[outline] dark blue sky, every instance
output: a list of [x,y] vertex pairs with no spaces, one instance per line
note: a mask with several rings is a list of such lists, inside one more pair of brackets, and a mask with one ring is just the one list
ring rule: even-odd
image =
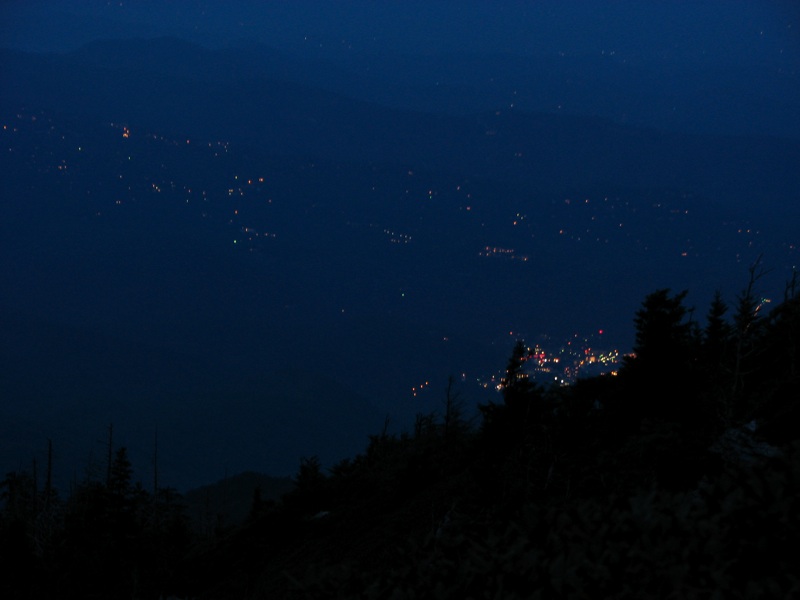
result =
[[796,70],[800,61],[800,6],[797,2],[716,0],[654,2],[553,0],[508,2],[389,0],[334,2],[299,0],[288,2],[216,2],[189,0],[168,3],[150,0],[85,2],[13,0],[0,3],[0,44],[30,50],[66,50],[96,38],[175,35],[212,46],[225,45],[240,40],[258,41],[288,51],[317,51],[335,58],[344,52],[387,51],[418,54],[459,52],[536,54],[545,53],[589,54],[607,52],[624,61],[662,61],[711,65],[756,63]]

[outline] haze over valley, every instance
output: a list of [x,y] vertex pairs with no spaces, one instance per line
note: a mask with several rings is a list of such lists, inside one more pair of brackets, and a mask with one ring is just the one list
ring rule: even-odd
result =
[[[416,413],[440,410],[450,375],[470,407],[496,396],[495,386],[516,339],[538,347],[543,358],[536,376],[556,384],[615,368],[634,343],[632,315],[645,295],[658,288],[689,289],[689,302],[702,316],[718,288],[731,301],[747,283],[748,269],[758,259],[768,272],[758,281],[762,302],[779,301],[798,261],[800,130],[796,63],[694,71],[666,62],[660,70],[629,64],[609,55],[557,55],[342,53],[326,57],[244,41],[221,47],[170,37],[100,40],[54,53],[7,47],[0,52],[0,167],[0,326],[0,396],[16,400],[2,403],[0,461],[7,470],[44,452],[52,438],[59,466],[100,465],[109,423],[143,469],[149,464],[154,431],[158,432],[164,479],[183,490],[247,469],[283,476],[295,473],[300,457],[316,453],[326,465],[358,451],[386,420],[395,432],[410,426]],[[64,481],[83,475],[60,472]]]

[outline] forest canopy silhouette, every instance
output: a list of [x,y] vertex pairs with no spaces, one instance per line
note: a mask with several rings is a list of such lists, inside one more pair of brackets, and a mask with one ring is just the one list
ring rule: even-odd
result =
[[184,497],[155,479],[150,485],[137,482],[125,448],[108,443],[106,472],[89,472],[68,491],[54,489],[50,465],[8,473],[2,481],[0,584],[4,598],[77,597],[316,598],[507,597],[556,597],[598,594],[610,598],[662,596],[787,597],[800,592],[800,579],[790,565],[800,506],[800,300],[795,279],[787,284],[784,299],[767,313],[755,291],[759,275],[753,266],[749,283],[730,307],[717,293],[701,323],[685,303],[686,293],[660,288],[647,296],[634,316],[637,343],[618,373],[578,380],[574,385],[547,387],[535,382],[525,369],[531,353],[522,339],[513,346],[497,400],[479,406],[478,418],[471,421],[453,378],[443,388],[440,411],[418,415],[412,430],[398,435],[383,431],[371,436],[364,451],[325,469],[314,455],[302,460],[289,492],[272,498],[256,485],[249,490],[249,514],[237,523],[217,514],[213,527],[190,516]]

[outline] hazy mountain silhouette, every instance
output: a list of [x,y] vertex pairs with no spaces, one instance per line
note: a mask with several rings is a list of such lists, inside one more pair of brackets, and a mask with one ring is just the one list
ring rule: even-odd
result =
[[202,531],[203,527],[210,529],[218,525],[229,526],[242,524],[253,509],[254,490],[259,489],[259,499],[265,502],[276,502],[295,487],[292,478],[277,478],[250,471],[246,471],[198,488],[191,490],[184,495],[188,516],[197,530]]
[[[107,121],[128,122],[179,136],[198,136],[207,140],[237,140],[282,154],[306,155],[339,160],[411,164],[419,168],[454,170],[476,176],[522,179],[557,188],[580,182],[610,181],[628,186],[690,186],[732,195],[744,188],[751,192],[747,200],[773,198],[781,191],[771,185],[784,183],[800,158],[799,144],[767,138],[739,138],[727,136],[687,136],[619,125],[600,118],[528,114],[503,108],[496,112],[455,117],[391,109],[308,86],[262,76],[216,54],[182,41],[167,40],[102,43],[68,56],[39,56],[3,51],[4,74],[11,82],[2,93],[9,100]],[[222,72],[229,74],[225,82],[220,81]]]
[[[610,56],[521,56],[506,54],[414,56],[385,53],[355,53],[335,60],[318,57],[295,57],[261,44],[242,43],[213,51],[178,38],[157,38],[148,40],[105,40],[93,42],[69,54],[69,60],[82,64],[207,81],[228,82],[259,78],[296,83],[395,108],[464,115],[514,106],[519,110],[605,117],[615,121],[668,130],[701,133],[771,134],[776,136],[800,138],[800,120],[795,109],[800,101],[798,76],[787,70],[776,71],[749,65],[698,68],[679,64],[631,64]],[[742,113],[752,115],[743,122]]]

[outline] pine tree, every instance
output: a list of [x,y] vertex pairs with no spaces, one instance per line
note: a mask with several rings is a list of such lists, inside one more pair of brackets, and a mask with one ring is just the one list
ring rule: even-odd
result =
[[677,367],[685,362],[687,351],[691,349],[693,342],[693,327],[690,321],[686,320],[689,312],[683,304],[687,291],[670,296],[670,289],[662,289],[647,295],[641,309],[636,313],[634,321],[636,329],[634,352],[640,363],[659,370]]
[[133,471],[131,461],[128,459],[126,447],[120,447],[116,452],[113,460],[111,464],[108,486],[109,491],[113,494],[121,497],[125,497],[129,495],[131,491],[131,484]]
[[511,353],[502,383],[502,392],[505,405],[513,412],[524,410],[526,405],[531,401],[531,397],[536,389],[535,384],[524,370],[524,364],[530,354],[522,340],[517,340]]
[[716,290],[706,317],[706,325],[703,332],[703,342],[706,350],[706,354],[712,359],[719,359],[725,347],[729,342],[732,331],[730,326],[727,322],[724,317],[728,310],[728,305],[723,301],[720,290]]
[[638,415],[673,421],[691,421],[696,415],[691,404],[699,342],[695,324],[689,319],[690,313],[683,304],[687,291],[671,295],[670,289],[662,289],[647,295],[634,320],[636,330],[634,357],[626,360],[622,373],[630,386],[627,409]]
[[735,341],[730,395],[732,410],[736,419],[747,420],[752,417],[752,406],[748,406],[746,399],[746,381],[751,373],[758,354],[758,336],[761,319],[761,300],[757,297],[755,289],[757,281],[766,273],[759,269],[760,257],[750,266],[748,284],[738,296],[737,301],[737,308],[734,318],[734,333]]
[[730,361],[732,352],[732,340],[733,330],[730,324],[724,318],[728,310],[727,304],[723,301],[721,293],[716,291],[706,316],[706,325],[703,331],[701,365],[703,371],[704,401],[705,415],[714,426],[723,428],[729,426],[731,418],[731,406],[728,382],[730,377],[731,369]]

